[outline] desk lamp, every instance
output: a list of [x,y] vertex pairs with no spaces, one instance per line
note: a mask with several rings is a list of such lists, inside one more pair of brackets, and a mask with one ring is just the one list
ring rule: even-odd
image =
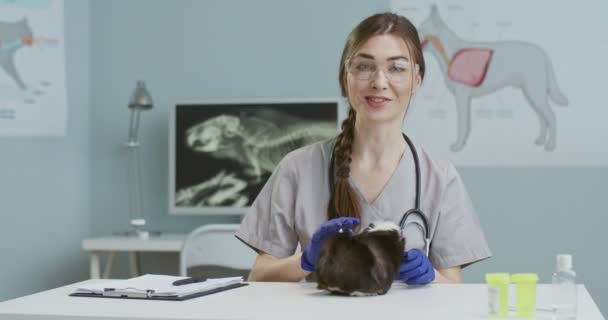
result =
[[144,80],[138,80],[129,102],[128,107],[131,111],[128,138],[126,145],[128,153],[128,177],[129,212],[130,224],[133,228],[127,235],[133,235],[145,239],[149,238],[149,233],[143,229],[146,223],[143,211],[142,180],[141,169],[140,143],[138,141],[138,133],[140,121],[140,115],[141,111],[152,109],[153,103],[151,96],[145,86]]

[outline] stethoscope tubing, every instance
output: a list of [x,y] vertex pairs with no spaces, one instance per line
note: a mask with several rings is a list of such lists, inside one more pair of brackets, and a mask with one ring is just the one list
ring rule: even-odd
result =
[[[428,257],[431,243],[429,232],[428,220],[420,208],[421,183],[421,179],[419,159],[416,149],[412,141],[402,132],[403,137],[412,153],[413,161],[414,159],[416,181],[415,194],[415,204],[414,208],[409,210],[404,213],[400,221],[400,226],[401,230],[404,230],[407,218],[412,214],[418,215],[422,221],[422,225],[421,225],[423,236],[425,240],[425,252]],[[335,161],[335,152],[332,152],[330,161],[329,176],[330,191],[333,193],[335,184],[334,179],[335,171],[334,173]]]

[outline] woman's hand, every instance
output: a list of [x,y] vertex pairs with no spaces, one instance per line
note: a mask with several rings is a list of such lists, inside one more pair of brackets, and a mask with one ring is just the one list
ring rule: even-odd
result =
[[404,281],[409,285],[419,285],[431,283],[435,278],[435,271],[428,257],[419,249],[412,249],[404,253],[404,262],[400,265],[399,278]]
[[352,233],[352,228],[359,224],[359,219],[350,217],[340,217],[328,221],[321,225],[314,233],[308,246],[304,250],[301,257],[301,265],[302,269],[311,272],[315,271],[315,265],[321,249],[323,241],[339,233],[340,233],[341,228],[343,232],[348,232]]

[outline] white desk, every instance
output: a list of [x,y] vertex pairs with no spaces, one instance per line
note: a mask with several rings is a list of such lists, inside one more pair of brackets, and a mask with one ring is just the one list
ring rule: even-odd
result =
[[148,239],[141,239],[136,237],[118,236],[113,236],[83,239],[82,244],[83,249],[90,252],[90,278],[95,279],[100,278],[100,254],[104,253],[108,254],[103,274],[103,278],[108,278],[110,274],[115,252],[128,252],[130,270],[131,276],[137,276],[138,270],[136,255],[139,252],[175,252],[180,253],[183,247],[187,234],[162,234],[159,236],[152,236]]
[[[402,283],[396,283],[386,295],[373,297],[349,297],[331,296],[315,289],[316,283],[254,283],[247,286],[185,301],[159,301],[123,299],[69,297],[68,294],[73,290],[73,286],[67,286],[0,303],[0,319],[73,319],[115,319],[249,319],[280,320],[289,319],[316,320],[329,319],[422,319],[426,320],[441,319],[486,319],[487,295],[487,286],[483,284],[465,284],[461,285],[439,284],[416,288],[408,288]],[[579,320],[599,320],[604,319],[585,287],[579,285]],[[548,307],[550,299],[550,285],[542,284],[537,286],[537,307]],[[536,319],[550,319],[550,313],[538,311]]]

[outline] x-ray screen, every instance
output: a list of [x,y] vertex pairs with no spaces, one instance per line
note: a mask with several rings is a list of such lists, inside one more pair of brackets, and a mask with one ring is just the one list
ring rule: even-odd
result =
[[170,149],[169,188],[170,214],[243,214],[253,202],[278,163],[289,151],[338,135],[338,117],[339,99],[334,99],[301,99],[257,101],[223,101],[179,103],[174,106],[170,128]]

